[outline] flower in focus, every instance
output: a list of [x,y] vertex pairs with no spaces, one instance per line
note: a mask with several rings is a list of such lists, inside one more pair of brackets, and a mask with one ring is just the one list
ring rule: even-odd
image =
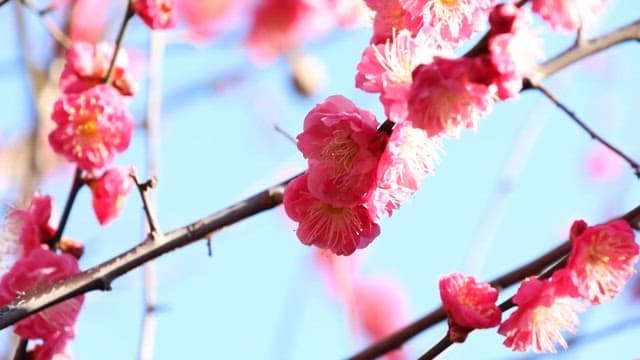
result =
[[402,7],[400,0],[365,0],[366,5],[376,13],[373,19],[373,35],[371,40],[371,44],[384,44],[388,40],[392,39],[395,33],[405,29],[411,34],[417,34],[422,24],[421,18],[418,16],[416,17]]
[[584,304],[570,297],[559,281],[539,280],[535,277],[529,277],[522,282],[517,292],[513,298],[513,302],[519,307],[498,327],[498,333],[506,337],[504,345],[516,351],[526,351],[530,349],[539,353],[556,353],[555,347],[558,342],[565,350],[568,345],[560,331],[565,330],[574,333],[579,322],[576,313],[584,311]]
[[106,85],[96,85],[83,92],[65,94],[55,103],[52,118],[58,126],[49,134],[49,141],[54,151],[65,156],[68,160],[77,164],[80,169],[90,171],[104,167],[110,163],[117,152],[122,152],[128,147],[134,126],[133,118],[128,112],[123,98],[113,87]]
[[[57,254],[51,251],[42,249],[36,249],[20,258],[0,280],[0,304],[3,306],[14,300],[18,294],[25,293],[31,290],[51,285],[56,282],[67,278],[79,272],[77,260],[73,256],[65,254]],[[76,297],[42,310],[19,321],[15,325],[15,333],[26,339],[45,339],[59,331],[72,331],[85,296],[80,295]]]
[[151,29],[168,29],[176,27],[175,8],[175,0],[135,0],[133,3],[133,9]]
[[408,96],[408,118],[414,126],[425,130],[429,136],[448,135],[457,136],[463,128],[475,128],[479,120],[492,110],[493,102],[492,93],[488,86],[472,81],[469,76],[475,59],[464,58],[452,59],[434,57],[433,63],[418,66],[413,73],[413,83]]
[[484,282],[477,282],[475,278],[458,273],[452,273],[441,278],[439,282],[440,295],[443,305],[448,317],[449,327],[448,335],[450,340],[454,342],[464,342],[467,336],[468,332],[474,329],[495,327],[500,323],[502,313],[496,304],[498,296],[498,291],[489,284]]
[[402,7],[410,12],[413,17],[422,18],[424,23],[423,31],[427,31],[431,35],[455,44],[470,38],[475,31],[479,31],[487,20],[488,12],[494,4],[494,0],[399,0]]
[[46,243],[55,234],[55,230],[49,223],[52,210],[52,197],[35,192],[32,196],[31,203],[27,209],[17,208],[11,209],[6,216],[5,223],[6,233],[16,240],[8,239],[10,243],[20,244],[22,249],[18,252],[24,257],[33,250],[47,247]]
[[90,186],[92,193],[92,205],[99,223],[103,226],[115,219],[124,205],[126,200],[127,195],[133,186],[133,180],[130,175],[132,170],[130,167],[115,167],[106,170],[100,178],[90,182]]
[[445,52],[431,38],[420,35],[415,37],[407,30],[402,30],[383,44],[373,44],[366,48],[357,67],[356,82],[356,87],[368,92],[380,93],[380,99],[385,109],[385,113],[389,119],[397,123],[403,122],[407,117],[407,96],[412,83],[412,72],[418,65],[430,63],[434,55]]
[[432,173],[439,158],[438,152],[441,148],[441,140],[437,137],[429,137],[423,129],[415,128],[408,123],[403,123],[395,126],[387,144],[386,148],[379,161],[377,172],[377,185],[369,199],[367,206],[373,218],[377,220],[384,216],[390,217],[393,210],[398,209],[401,203],[409,200],[418,189],[425,174]]
[[[72,46],[66,54],[66,61],[59,82],[59,86],[63,93],[78,93],[86,90],[94,86],[104,83],[113,55],[114,49],[114,45],[104,42],[94,44],[83,42],[74,42]],[[111,84],[124,96],[132,96],[137,90],[137,84],[133,79],[129,71],[129,59],[125,50],[119,49],[114,68]]]
[[522,86],[523,78],[534,74],[537,65],[536,60],[543,58],[542,43],[535,33],[531,30],[532,16],[527,8],[520,8],[512,3],[504,3],[495,7],[490,16],[491,28],[491,35],[489,39],[489,57],[492,68],[481,72],[494,75],[483,75],[493,77],[489,81],[497,86],[497,94],[500,99],[505,99],[517,96]]
[[556,31],[560,30],[570,32],[577,31],[580,27],[590,23],[598,19],[604,8],[606,0],[532,0],[532,10],[537,13],[545,20],[550,23],[551,27]]
[[634,265],[638,259],[639,249],[638,245],[635,241],[635,232],[625,220],[617,220],[610,223],[589,227],[582,221],[576,221],[572,227],[572,249],[568,259],[566,268],[569,272],[573,284],[576,288],[578,296],[593,304],[599,304],[616,296],[634,273]]
[[350,255],[358,248],[364,248],[378,236],[380,231],[379,226],[371,218],[366,208],[361,205],[350,207],[336,207],[320,200],[311,194],[307,186],[308,176],[306,173],[290,182],[285,191],[283,201],[286,213],[293,220],[299,222],[297,236],[304,245],[314,245],[320,248],[331,250],[335,255]]
[[349,99],[335,94],[313,108],[304,119],[303,132],[298,135],[298,147],[309,163],[308,178],[308,190],[317,198],[336,207],[349,207],[363,203],[374,185],[378,161],[386,143],[386,134],[377,131],[377,122],[374,115],[368,111],[357,108]]

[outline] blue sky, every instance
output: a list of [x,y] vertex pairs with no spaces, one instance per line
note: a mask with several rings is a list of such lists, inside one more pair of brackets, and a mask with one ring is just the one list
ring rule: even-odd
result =
[[[484,257],[473,274],[487,280],[539,255],[563,239],[572,221],[578,217],[594,223],[636,207],[640,195],[633,172],[625,167],[622,176],[608,183],[596,181],[585,172],[586,154],[595,144],[572,121],[535,92],[526,92],[517,100],[497,104],[493,113],[481,121],[477,131],[465,131],[458,140],[445,141],[445,153],[435,175],[426,179],[414,199],[381,224],[382,234],[369,247],[361,270],[366,276],[380,274],[393,278],[404,288],[410,300],[412,320],[438,306],[437,279],[441,274],[466,270],[485,213],[504,195],[504,203]],[[274,123],[294,135],[300,132],[305,112],[331,94],[342,94],[383,118],[377,97],[354,88],[355,67],[370,35],[368,28],[347,32],[333,32],[324,39],[309,43],[304,50],[324,63],[328,76],[325,88],[310,98],[302,99],[292,89],[284,59],[263,68],[255,68],[238,42],[242,34],[231,34],[205,45],[169,44],[164,70],[165,109],[161,132],[158,217],[165,232],[211,213],[304,169],[305,163],[293,144],[273,129]],[[209,258],[203,241],[158,259],[158,300],[163,310],[157,315],[156,359],[194,358],[317,359],[341,359],[364,347],[364,342],[351,336],[344,308],[330,298],[311,262],[312,251],[298,242],[294,226],[279,207],[230,227],[213,237],[213,255]],[[639,129],[635,124],[640,73],[637,67],[637,44],[624,44],[574,66],[544,82],[553,92],[598,132],[640,160]],[[73,347],[77,359],[128,359],[136,357],[142,313],[141,275],[137,270],[115,281],[111,293],[90,293],[86,298]],[[120,219],[101,230],[89,209],[90,197],[86,190],[80,194],[66,233],[85,242],[86,252],[80,264],[83,270],[135,245],[142,237],[142,213],[137,195],[132,193]],[[11,101],[0,116],[0,139],[7,142],[25,129],[30,112],[25,73],[19,66],[12,8],[0,8],[0,65],[0,97]],[[639,328],[631,326],[613,336],[593,338],[576,345],[564,358],[601,358],[615,353],[617,358],[638,357],[634,341],[640,336]],[[628,291],[610,303],[590,308],[583,316],[578,335],[594,333],[640,314]],[[490,359],[524,358],[501,346],[502,338],[492,330],[473,333],[465,344],[454,346],[443,355],[443,359],[485,358]],[[635,1],[614,1],[595,34],[632,22],[638,15]],[[528,140],[527,154],[516,159],[521,170],[510,192],[506,195],[498,190],[512,152]],[[129,151],[115,160],[119,164],[133,164],[144,174],[144,136],[136,133]],[[416,357],[435,343],[447,330],[442,325],[426,331],[406,346]],[[71,170],[43,182],[41,190],[54,195],[61,207],[71,176]],[[540,23],[544,35],[547,58],[571,43],[572,36],[553,35]],[[125,45],[144,51],[148,33],[140,22],[133,23]],[[211,81],[231,71],[241,73],[243,80],[222,91],[211,91]],[[145,93],[144,87],[131,107],[138,119],[142,118]],[[35,20],[30,25],[35,33],[41,30]]]

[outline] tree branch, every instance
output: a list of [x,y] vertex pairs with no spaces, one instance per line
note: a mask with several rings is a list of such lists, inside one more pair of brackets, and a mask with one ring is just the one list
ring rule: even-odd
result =
[[558,99],[547,89],[543,86],[538,84],[530,84],[531,87],[538,90],[560,109],[564,112],[593,139],[597,141],[620,157],[626,161],[633,170],[636,176],[640,178],[640,165],[626,154],[610,143],[605,140],[587,125],[571,110]]
[[291,178],[218,212],[187,225],[167,233],[155,240],[148,238],[133,248],[105,262],[57,283],[46,289],[30,291],[0,309],[0,330],[7,327],[35,312],[81,294],[96,290],[110,290],[110,285],[113,280],[151,260],[179,248],[190,244],[205,237],[212,232],[222,229],[235,223],[281,204],[284,188],[294,178]]
[[[535,75],[530,78],[532,84],[539,84],[543,79],[552,75],[568,66],[596,53],[600,52],[620,43],[631,40],[640,40],[640,19],[632,23],[617,29],[599,37],[577,43],[553,58],[540,65]],[[530,88],[530,84],[525,84],[523,90]]]
[[[424,330],[437,323],[446,319],[446,314],[443,307],[441,306],[414,322],[376,342],[365,349],[349,358],[351,360],[370,360],[375,359],[389,352],[398,348],[403,344]],[[568,254],[571,248],[571,242],[567,240],[550,251],[536,259],[491,281],[490,284],[499,289],[505,288],[514,284],[527,277],[539,274],[546,269],[555,264],[551,269],[555,270],[558,263],[564,256]],[[640,229],[640,205],[632,210],[620,217],[636,229]]]

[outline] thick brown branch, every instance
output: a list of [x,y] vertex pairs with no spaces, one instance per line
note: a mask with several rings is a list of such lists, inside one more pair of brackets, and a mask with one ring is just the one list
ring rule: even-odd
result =
[[33,313],[78,295],[95,290],[110,290],[110,285],[113,280],[151,260],[176,249],[185,246],[205,237],[210,233],[218,230],[281,204],[284,188],[293,179],[289,179],[222,210],[186,226],[174,230],[155,240],[149,238],[135,247],[101,264],[55,284],[45,291],[37,291],[29,292],[0,309],[0,329],[5,328]]

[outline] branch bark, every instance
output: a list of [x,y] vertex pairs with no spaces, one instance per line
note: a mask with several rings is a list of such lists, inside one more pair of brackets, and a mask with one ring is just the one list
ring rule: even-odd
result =
[[284,188],[294,178],[290,178],[255,195],[192,223],[164,234],[164,236],[154,240],[150,236],[137,246],[103,263],[57,283],[45,290],[31,291],[18,298],[0,309],[0,329],[5,328],[33,313],[81,294],[96,290],[110,290],[111,282],[115,279],[151,260],[179,248],[190,244],[230,225],[281,204]]

